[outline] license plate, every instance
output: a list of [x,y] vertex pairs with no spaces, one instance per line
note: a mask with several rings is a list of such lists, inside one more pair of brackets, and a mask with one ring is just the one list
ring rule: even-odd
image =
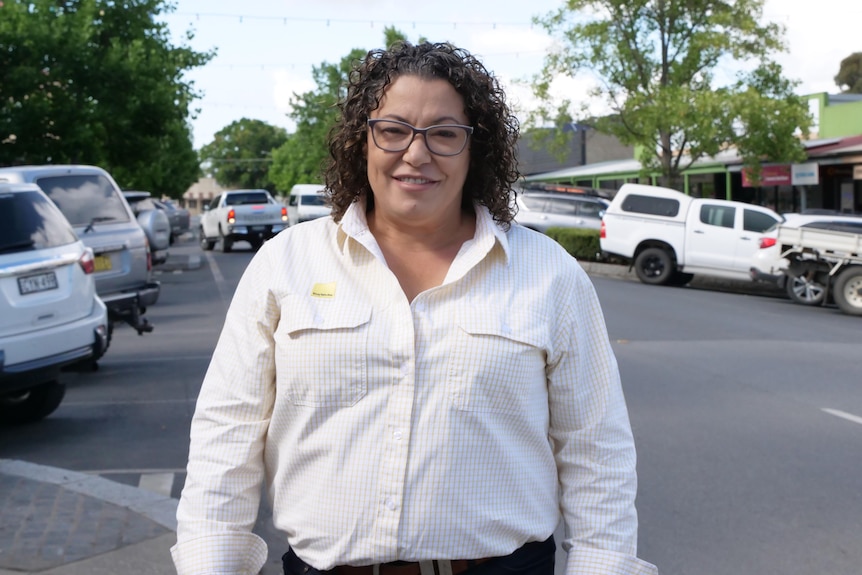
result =
[[18,278],[19,292],[23,295],[50,290],[59,288],[55,272],[52,271],[36,275]]
[[266,227],[264,226],[251,226],[251,231],[254,232],[262,232],[266,230]]
[[94,268],[95,272],[108,271],[112,269],[112,264],[110,256],[104,255],[96,255],[94,258]]

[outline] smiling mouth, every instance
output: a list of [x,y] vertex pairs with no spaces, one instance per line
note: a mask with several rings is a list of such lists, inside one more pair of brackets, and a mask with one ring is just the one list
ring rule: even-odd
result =
[[396,180],[404,183],[413,184],[425,184],[432,183],[433,180],[422,178],[397,177]]

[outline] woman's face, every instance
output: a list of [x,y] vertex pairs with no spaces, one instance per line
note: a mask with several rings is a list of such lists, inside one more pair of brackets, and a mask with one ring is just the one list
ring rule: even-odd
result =
[[[367,172],[374,199],[375,220],[396,224],[434,228],[460,221],[462,192],[470,161],[469,140],[461,153],[454,156],[442,156],[431,153],[426,145],[425,136],[417,134],[407,149],[400,152],[383,151],[375,143],[369,128],[367,139]],[[422,79],[416,76],[401,76],[388,85],[380,101],[380,106],[370,114],[372,119],[398,120],[419,128],[443,124],[468,125],[463,99],[447,80],[440,79]]]

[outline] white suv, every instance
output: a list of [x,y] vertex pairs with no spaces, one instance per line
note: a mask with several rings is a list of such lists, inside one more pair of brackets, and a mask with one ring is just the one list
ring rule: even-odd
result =
[[62,367],[79,362],[99,359],[107,346],[107,310],[96,294],[93,276],[95,266],[93,252],[78,239],[72,227],[54,203],[34,184],[0,184],[0,422],[8,424],[35,421],[52,413],[61,403],[65,389],[58,379]]

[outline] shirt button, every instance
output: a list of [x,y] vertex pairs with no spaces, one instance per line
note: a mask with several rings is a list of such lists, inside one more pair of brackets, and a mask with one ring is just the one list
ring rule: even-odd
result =
[[388,510],[393,511],[397,508],[395,502],[391,499],[387,498],[385,501],[385,505]]
[[395,440],[401,440],[403,435],[401,431],[400,430],[393,432],[393,436]]

